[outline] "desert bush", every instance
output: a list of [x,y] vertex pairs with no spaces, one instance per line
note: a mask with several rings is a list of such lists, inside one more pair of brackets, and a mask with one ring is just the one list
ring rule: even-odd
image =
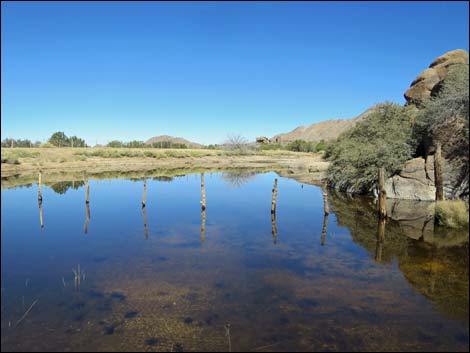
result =
[[414,115],[412,108],[386,102],[378,106],[377,110],[358,123],[351,129],[340,135],[338,139],[327,147],[325,157],[331,161],[327,176],[328,183],[338,189],[358,193],[365,193],[370,192],[376,183],[378,168],[383,167],[389,175],[399,172],[406,160],[411,158],[413,151],[411,144],[412,126]]
[[259,150],[264,151],[274,150],[287,149],[285,148],[287,147],[277,143],[263,143],[259,144]]
[[438,201],[436,204],[435,214],[439,225],[446,226],[452,228],[468,228],[469,224],[469,210],[468,203],[462,200],[447,200],[443,201]]
[[246,138],[238,134],[229,134],[226,140],[223,145],[224,149],[233,150],[231,151],[238,150],[245,150],[247,149],[248,141]]
[[[438,140],[443,144],[452,144],[450,154],[469,157],[467,153],[469,146],[469,68],[467,64],[459,64],[453,66],[444,80],[438,85],[438,89],[430,99],[424,103],[424,107],[417,116],[416,123],[414,127],[414,138],[416,141],[418,149],[418,153],[423,154]],[[451,142],[444,137],[440,136],[440,128],[447,129],[454,127]]]
[[106,145],[107,147],[118,148],[124,147],[125,145],[122,141],[114,140],[112,141],[111,141]]

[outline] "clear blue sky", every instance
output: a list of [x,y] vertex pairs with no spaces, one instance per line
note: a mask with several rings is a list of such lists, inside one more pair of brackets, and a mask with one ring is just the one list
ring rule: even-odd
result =
[[258,135],[269,136],[326,119],[354,117],[375,103],[387,100],[404,103],[403,94],[411,82],[433,59],[447,51],[459,48],[468,50],[469,12],[468,2],[379,2],[378,3],[258,2],[159,3],[143,2],[66,2],[1,2],[1,136],[45,140],[56,130],[82,137],[91,145],[112,140],[146,139],[154,135],[169,134],[204,143],[221,143],[228,133],[240,133],[251,139]]

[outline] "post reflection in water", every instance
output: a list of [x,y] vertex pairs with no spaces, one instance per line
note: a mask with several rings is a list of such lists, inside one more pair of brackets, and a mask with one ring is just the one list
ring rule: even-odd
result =
[[201,173],[201,224],[201,242],[204,242],[205,238],[205,233],[206,213],[206,197],[205,188],[204,177],[204,173]]
[[88,230],[88,226],[90,219],[90,210],[89,203],[85,203],[86,207],[86,218],[84,226],[84,233],[87,234]]
[[321,246],[324,246],[326,241],[326,236],[328,224],[328,214],[325,213],[323,221],[322,233],[321,238]]
[[207,210],[203,209],[201,211],[201,242],[204,242],[205,238],[205,233],[206,215],[206,211]]
[[41,199],[39,200],[38,201],[39,212],[40,222],[40,226],[42,230],[44,228],[43,217],[42,200],[43,199]]
[[148,241],[149,235],[148,235],[147,218],[146,208],[144,205],[142,208],[143,221],[144,227],[144,231],[145,237]]
[[377,230],[376,248],[375,253],[375,258],[374,256],[375,261],[380,262],[382,259],[382,253],[383,243],[385,239],[385,222],[386,222],[384,218],[379,217],[378,221]]
[[277,230],[276,221],[276,217],[275,213],[271,213],[271,219],[272,231],[273,243],[276,244],[277,242]]

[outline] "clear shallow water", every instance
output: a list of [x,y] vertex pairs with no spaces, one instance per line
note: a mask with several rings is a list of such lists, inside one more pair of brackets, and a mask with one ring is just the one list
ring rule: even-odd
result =
[[[468,291],[468,233],[427,232],[421,239],[408,223],[389,221],[385,227],[385,240],[377,241],[377,222],[371,200],[352,200],[339,195],[330,197],[331,210],[325,234],[322,195],[319,188],[267,173],[241,177],[235,174],[205,174],[207,209],[202,215],[200,176],[195,175],[147,181],[147,207],[141,208],[143,181],[118,179],[90,182],[89,221],[85,204],[85,189],[81,183],[61,183],[43,189],[43,229],[40,225],[36,186],[2,189],[1,236],[2,271],[1,288],[1,350],[85,350],[228,351],[282,351],[469,350]],[[279,179],[277,208],[274,231],[270,211],[272,185],[275,177]],[[73,269],[78,271],[78,264],[81,272],[79,288],[75,285]]]

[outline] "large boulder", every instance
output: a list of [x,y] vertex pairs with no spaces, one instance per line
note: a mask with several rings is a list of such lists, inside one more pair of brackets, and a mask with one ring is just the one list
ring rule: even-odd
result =
[[[406,162],[402,170],[399,174],[393,176],[385,181],[385,189],[388,198],[427,201],[435,200],[435,194],[436,190],[434,185],[434,181],[427,175],[431,174],[427,170],[427,166],[434,163],[430,161],[426,162],[425,158],[416,158]],[[427,158],[430,159],[434,157],[430,156]]]
[[404,94],[407,104],[414,104],[419,107],[423,105],[424,101],[428,99],[433,94],[437,94],[438,89],[436,88],[440,87],[442,81],[446,76],[451,66],[457,64],[465,64],[468,62],[469,56],[466,50],[458,49],[456,50],[450,51],[434,60],[427,69],[422,72],[411,84],[409,89]]
[[256,137],[256,142],[259,143],[269,143],[271,142],[269,138],[264,136],[258,136],[260,137]]

